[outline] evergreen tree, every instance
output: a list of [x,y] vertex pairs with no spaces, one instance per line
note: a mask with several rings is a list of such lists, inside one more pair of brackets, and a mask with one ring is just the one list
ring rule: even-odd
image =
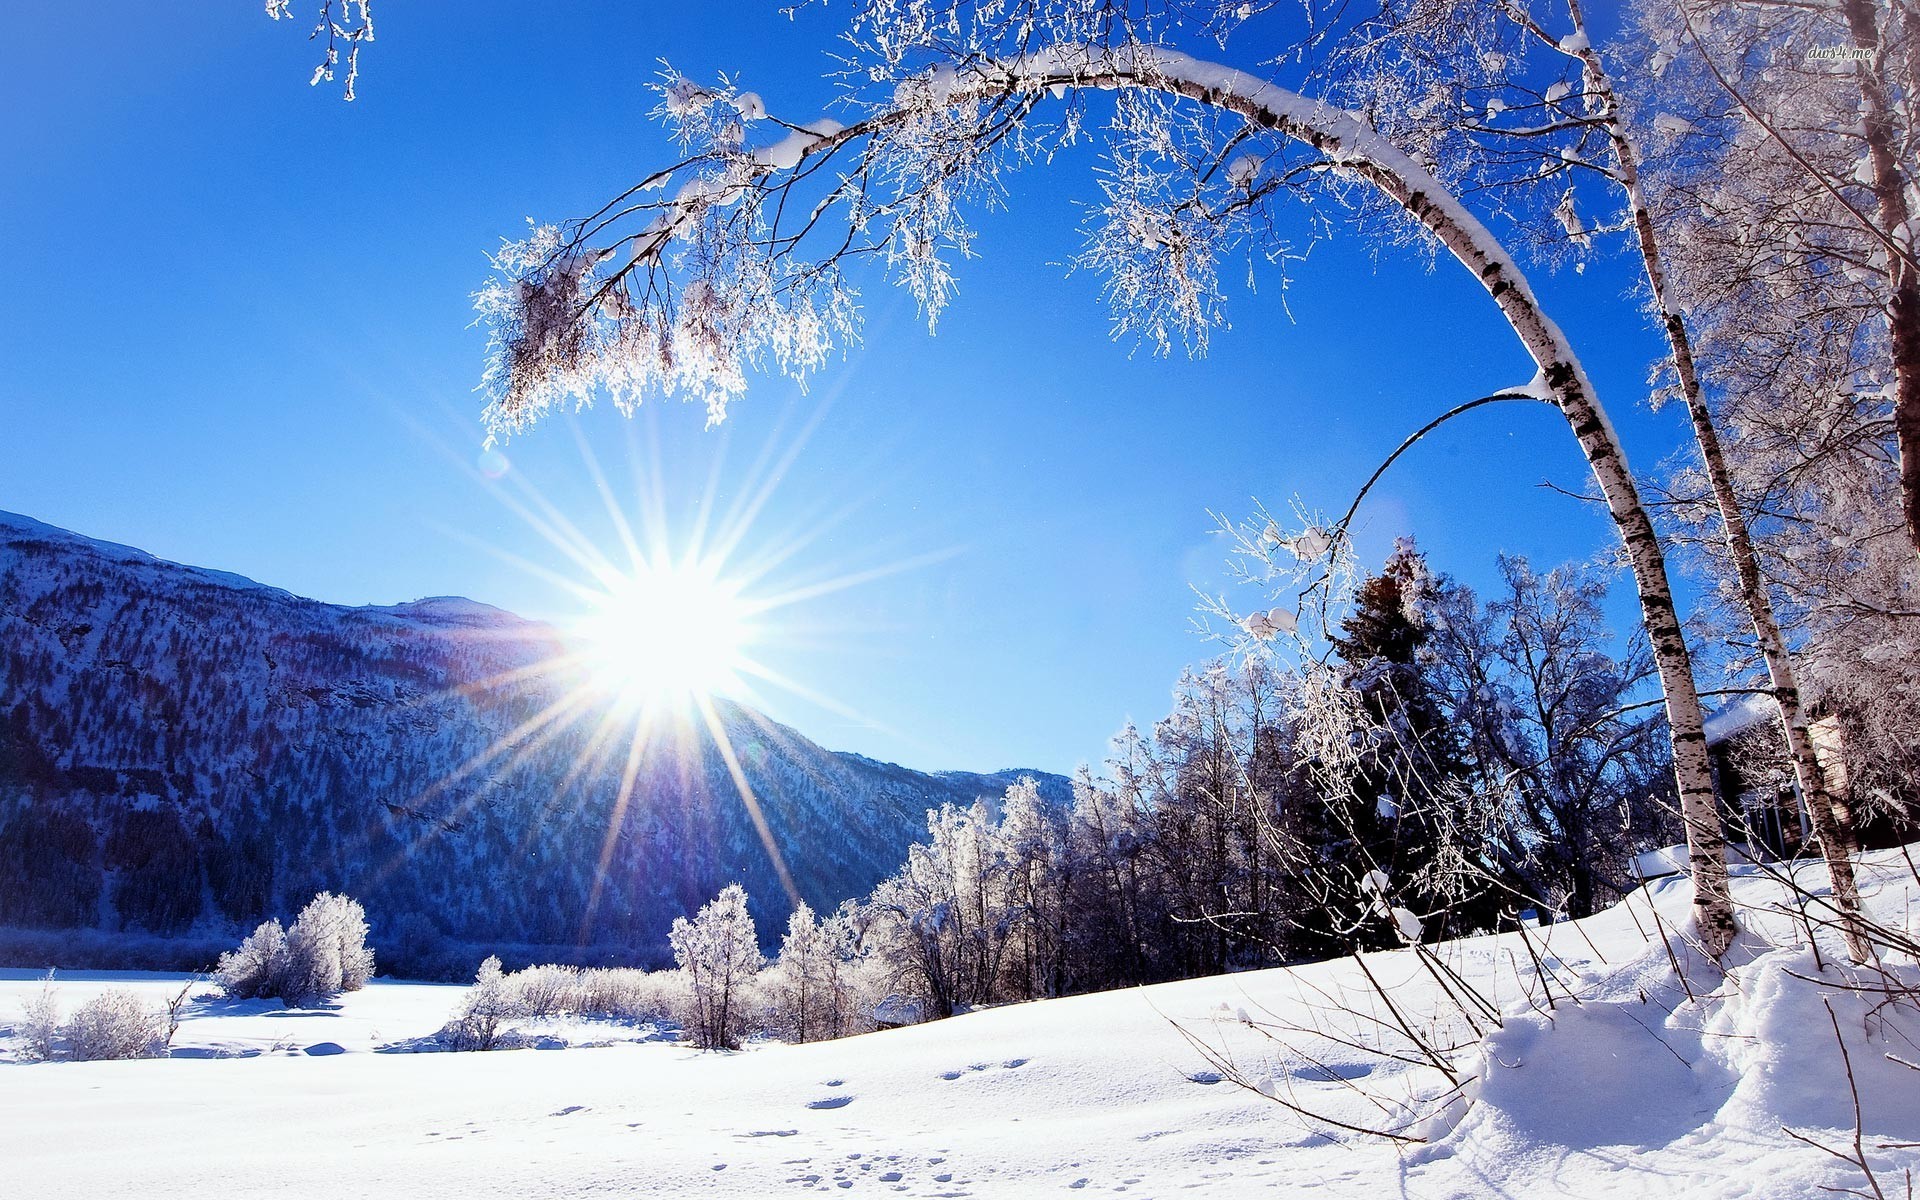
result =
[[[1366,880],[1374,870],[1385,874],[1385,887],[1363,889],[1361,897],[1376,916],[1385,916],[1387,902],[1412,910],[1429,930],[1460,922],[1467,902],[1482,890],[1461,867],[1457,806],[1468,791],[1462,751],[1432,679],[1424,651],[1430,634],[1423,611],[1434,584],[1424,556],[1411,538],[1400,538],[1379,572],[1363,581],[1333,646],[1345,669],[1343,682],[1358,699],[1362,711],[1361,754],[1346,795],[1328,798],[1336,859]],[[1382,920],[1362,924],[1364,939],[1377,944],[1393,940],[1393,930]]]

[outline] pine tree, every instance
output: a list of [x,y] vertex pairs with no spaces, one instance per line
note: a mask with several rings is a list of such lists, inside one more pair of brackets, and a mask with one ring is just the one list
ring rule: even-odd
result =
[[[1465,773],[1461,751],[1422,658],[1429,634],[1421,609],[1433,584],[1425,558],[1410,537],[1399,539],[1380,572],[1367,578],[1357,590],[1354,607],[1332,644],[1346,668],[1344,683],[1358,696],[1365,719],[1365,745],[1347,795],[1328,798],[1337,859],[1366,879],[1372,871],[1384,872],[1386,883],[1382,897],[1414,911],[1432,929],[1432,917],[1444,918],[1462,903],[1461,880],[1451,871],[1443,842],[1455,826],[1443,808],[1458,801]],[[1390,937],[1392,931],[1377,921],[1365,926],[1370,941]]]

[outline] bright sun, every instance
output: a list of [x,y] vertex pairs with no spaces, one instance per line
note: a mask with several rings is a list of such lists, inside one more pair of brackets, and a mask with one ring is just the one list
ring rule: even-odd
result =
[[597,601],[593,612],[579,624],[584,661],[601,687],[628,702],[645,705],[697,702],[716,693],[737,689],[753,633],[750,608],[741,598],[737,589],[712,570],[695,563],[641,565],[612,584]]

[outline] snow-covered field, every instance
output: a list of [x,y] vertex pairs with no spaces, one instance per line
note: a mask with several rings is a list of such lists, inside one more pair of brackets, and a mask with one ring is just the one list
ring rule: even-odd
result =
[[[1862,1106],[1866,1149],[1889,1195],[1906,1195],[1905,1169],[1920,1170],[1920,1010],[1910,1000],[1809,981],[1823,975],[1806,949],[1769,949],[1755,936],[1732,954],[1730,976],[1694,962],[1689,996],[1650,937],[1655,907],[1669,929],[1683,923],[1688,885],[1670,880],[1578,925],[1535,931],[1534,946],[1581,1001],[1547,1004],[1526,945],[1513,934],[1438,948],[1506,1013],[1452,1092],[1440,1072],[1341,1043],[1370,1040],[1403,1055],[1411,1044],[1345,1008],[1393,1023],[1395,1012],[1446,1039],[1465,1034],[1466,1019],[1440,996],[1436,979],[1405,951],[1368,959],[1394,1000],[1390,1010],[1351,960],[987,1010],[945,1022],[808,1046],[761,1045],[733,1055],[698,1054],[642,1029],[573,1026],[548,1031],[576,1045],[553,1051],[418,1054],[383,1052],[442,1025],[457,988],[381,982],[320,1011],[196,1004],[176,1038],[176,1058],[133,1062],[0,1065],[0,1160],[10,1196],[774,1196],[807,1193],[1008,1196],[1819,1197],[1823,1187],[1864,1187],[1861,1172],[1781,1131],[1783,1126],[1844,1151],[1855,1118],[1826,1003],[1844,1031]],[[1403,1128],[1411,1095],[1427,1144],[1396,1144],[1312,1123],[1282,1105],[1220,1077],[1209,1053],[1288,1103],[1368,1128]],[[1881,917],[1911,927],[1918,888],[1899,855],[1873,857],[1865,869]],[[133,986],[157,1001],[179,988],[177,976],[78,976],[60,981],[67,1008],[107,985]],[[1780,894],[1752,873],[1738,882],[1755,933],[1786,940],[1788,919],[1756,911]],[[0,978],[0,1042],[38,987],[32,972]]]

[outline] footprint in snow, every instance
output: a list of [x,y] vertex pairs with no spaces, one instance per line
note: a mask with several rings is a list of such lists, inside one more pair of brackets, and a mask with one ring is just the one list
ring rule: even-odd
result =
[[807,1103],[807,1108],[815,1110],[826,1110],[842,1108],[851,1103],[854,1097],[850,1095],[841,1095],[824,1098]]
[[585,1110],[585,1106],[579,1105],[570,1105],[554,1112],[549,1115],[553,1117],[564,1117]]
[[956,1070],[942,1072],[938,1077],[944,1080],[951,1081],[960,1078],[963,1072]]
[[1333,1064],[1322,1066],[1309,1066],[1296,1069],[1290,1073],[1296,1078],[1314,1082],[1334,1082],[1364,1078],[1373,1072],[1373,1065],[1365,1063],[1355,1064]]

